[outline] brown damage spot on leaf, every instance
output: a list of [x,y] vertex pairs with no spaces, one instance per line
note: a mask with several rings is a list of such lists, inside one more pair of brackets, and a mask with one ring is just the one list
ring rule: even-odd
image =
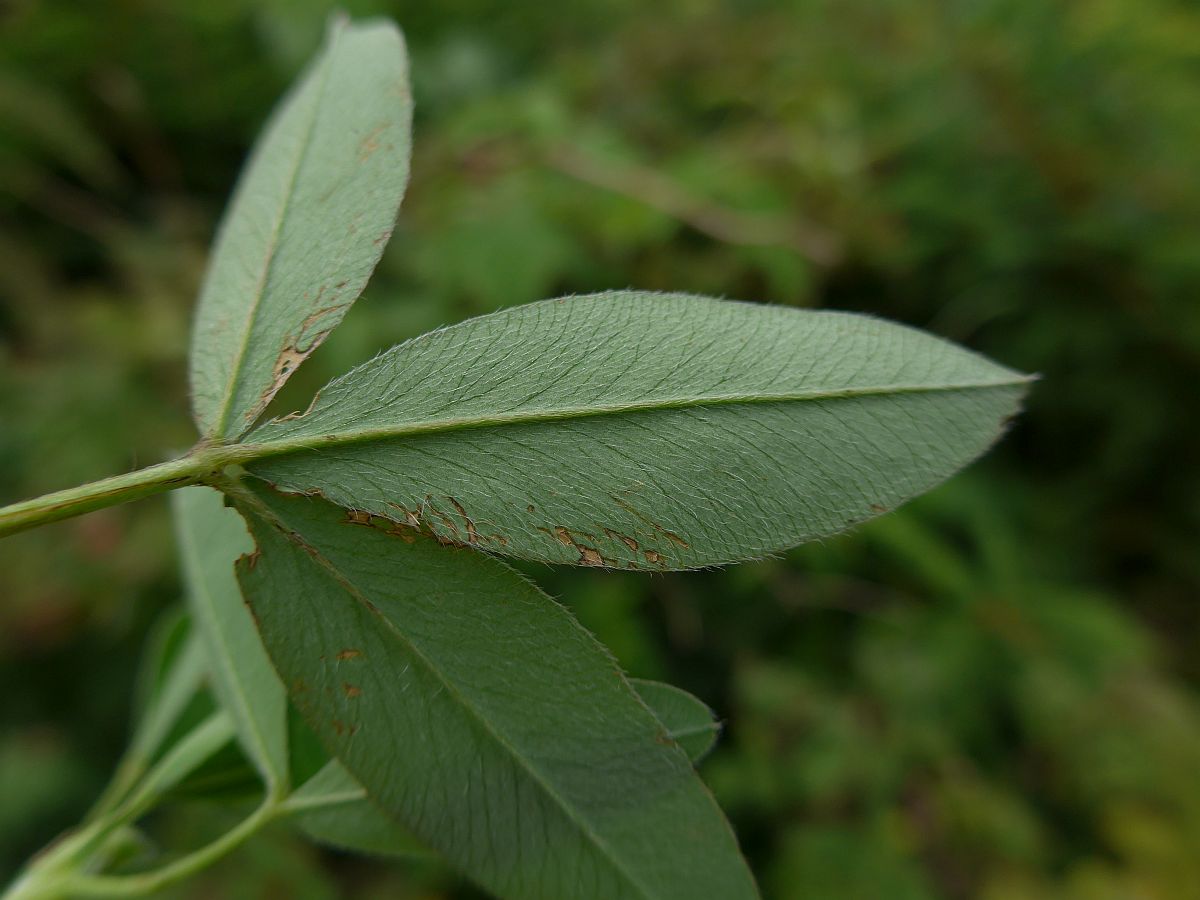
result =
[[417,536],[412,529],[405,525],[397,523],[393,528],[388,529],[385,533],[398,538],[408,544],[414,544],[417,540]]
[[417,513],[410,511],[407,507],[395,502],[388,502],[387,505],[397,510],[403,518],[403,524],[415,529],[420,528],[421,522]]
[[[447,530],[457,537],[459,533],[458,525],[455,520],[438,508],[428,498],[423,505],[425,521],[433,525],[429,517],[433,516],[437,518]],[[418,519],[422,518],[419,513]]]
[[[303,337],[309,329],[332,316],[342,313],[351,305],[343,302],[329,305],[316,309],[305,318],[300,325],[299,334]],[[311,352],[316,343],[320,342],[332,329],[327,327],[316,333],[305,352]],[[324,285],[319,292],[318,297],[325,292]],[[341,285],[346,284],[342,281]]]
[[353,736],[359,730],[359,726],[355,724],[349,724],[339,719],[333,719],[331,723],[335,733],[339,736]]
[[283,349],[278,356],[273,369],[273,394],[299,365],[306,359],[308,354],[297,350],[293,347],[289,346]]
[[632,552],[636,552],[639,548],[637,541],[633,538],[605,527],[604,532],[612,541],[619,541],[625,545]]
[[362,692],[360,688],[348,682],[343,682],[342,687],[343,692],[347,698],[355,698],[361,696]]
[[880,504],[872,503],[874,504],[870,504],[870,510],[878,514],[882,514],[888,511],[887,507]]
[[387,128],[387,123],[382,123],[365,136],[359,145],[359,162],[365,162],[380,148],[381,144],[379,138]]
[[659,531],[669,540],[681,547],[686,549],[690,547],[689,544],[676,534],[668,530],[660,528]]
[[314,408],[320,396],[319,390],[311,400],[307,408],[303,412],[296,411],[277,418],[272,421],[279,422],[293,421],[307,416]]
[[465,510],[459,501],[453,497],[447,498],[463,520],[466,526],[468,543],[478,543],[479,537],[473,521],[467,514]]
[[337,652],[336,659],[342,661],[357,659],[362,657],[362,652],[357,649],[348,648]]
[[664,558],[661,554],[651,550],[644,551],[644,555],[647,561],[648,562],[655,565],[663,564]]
[[527,507],[527,512],[531,514],[534,514],[536,510],[535,511],[535,506],[531,504],[530,503]]
[[691,548],[689,544],[677,534],[665,528],[661,525],[643,514],[623,499],[616,495],[610,495],[611,499],[626,511],[637,518],[658,533],[673,543],[685,549]]
[[371,514],[364,511],[354,510],[352,509],[347,511],[347,523],[354,525],[372,527],[372,518]]
[[[562,526],[557,526],[552,530],[541,528],[536,529],[556,539],[562,544],[572,548],[580,553],[578,565],[599,567],[614,566],[613,562],[602,555],[596,548],[578,541],[570,530]],[[581,532],[584,536],[594,540],[594,536]]]
[[261,557],[261,550],[257,549],[247,554],[242,555],[239,560],[245,567],[249,571],[253,571],[257,565]]

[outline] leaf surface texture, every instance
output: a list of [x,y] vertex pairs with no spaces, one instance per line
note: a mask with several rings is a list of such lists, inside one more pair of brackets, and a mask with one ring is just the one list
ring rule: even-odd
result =
[[391,534],[320,500],[284,497],[259,486],[249,516],[260,556],[239,562],[239,576],[269,652],[306,720],[326,746],[380,806],[476,881],[505,898],[746,898],[758,896],[727,824],[684,753],[636,695],[607,652],[561,607],[498,560],[406,530]]
[[691,296],[619,292],[541,302],[468,321],[401,344],[326,386],[307,413],[265,423],[249,435],[250,470],[285,491],[319,493],[337,504],[429,530],[443,539],[532,560],[623,568],[687,569],[757,557],[836,532],[888,510],[933,486],[987,449],[1017,409],[1029,379],[948,342],[906,327],[863,316],[721,301]]
[[398,29],[386,22],[333,25],[323,53],[276,110],[248,162],[220,228],[199,301],[189,364],[194,416],[202,435],[233,440],[246,431],[297,366],[318,346],[360,294],[389,237],[408,178],[412,109],[404,44]]

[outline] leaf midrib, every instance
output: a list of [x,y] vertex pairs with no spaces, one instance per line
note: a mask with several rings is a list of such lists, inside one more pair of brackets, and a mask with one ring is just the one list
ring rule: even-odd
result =
[[299,545],[309,557],[324,568],[335,581],[347,591],[363,610],[382,623],[387,632],[406,648],[416,661],[428,671],[495,742],[504,751],[516,762],[520,769],[550,797],[566,816],[599,851],[616,872],[646,900],[654,900],[654,896],[640,880],[627,870],[608,845],[587,822],[576,815],[573,809],[509,741],[492,727],[487,719],[416,645],[385,616],[337,566],[271,509],[256,498],[249,498],[239,492],[239,497],[250,499],[257,511],[264,511],[282,527],[288,540]]
[[[212,431],[214,437],[223,437],[237,390],[258,312],[277,258],[280,241],[287,215],[296,192],[297,179],[313,143],[313,135],[333,67],[335,52],[345,27],[339,25],[333,28],[325,56],[311,116],[305,126],[302,140],[292,169],[289,174],[282,204],[270,237],[265,263],[245,319],[245,324],[240,345],[232,367]],[[242,424],[239,433],[244,433],[253,422]]]
[[[438,418],[399,423],[381,428],[350,429],[320,434],[243,443],[230,448],[238,460],[250,463],[257,460],[315,449],[464,430],[580,419],[654,411],[727,406],[856,399],[865,397],[996,389],[1031,383],[1033,376],[1014,375],[1010,379],[984,382],[894,385],[770,394],[736,394],[665,398],[616,404],[536,409],[497,414],[451,418]],[[248,437],[253,438],[276,423],[270,421]]]

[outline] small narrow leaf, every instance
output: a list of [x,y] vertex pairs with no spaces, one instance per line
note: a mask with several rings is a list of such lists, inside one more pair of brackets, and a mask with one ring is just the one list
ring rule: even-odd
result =
[[271,789],[286,789],[288,766],[285,692],[264,650],[234,575],[233,562],[254,548],[240,515],[224,506],[221,493],[206,487],[189,487],[174,492],[172,502],[187,589],[187,598],[194,625],[203,640],[216,695],[234,723],[240,744]]
[[400,345],[326,386],[308,414],[268,422],[248,436],[248,469],[286,491],[319,492],[337,504],[429,529],[442,539],[534,560],[627,568],[686,569],[756,557],[837,532],[888,510],[935,485],[989,447],[1015,412],[1029,379],[928,334],[871,318],[669,295],[620,292],[536,303],[476,319]]
[[204,684],[207,660],[199,638],[186,619],[180,618],[166,640],[177,647],[164,646],[148,664],[149,668],[141,675],[152,682],[144,685],[146,700],[130,743],[129,757],[138,761],[130,766],[141,766],[155,755],[187,706]]
[[411,104],[403,39],[392,24],[380,21],[356,25],[334,24],[322,54],[278,108],[247,165],[220,229],[199,303],[191,353],[191,382],[195,420],[204,436],[233,440],[247,430],[293,371],[325,338],[360,294],[389,237],[407,181],[410,151]]
[[431,856],[432,852],[407,830],[386,815],[367,795],[366,791],[339,761],[332,760],[290,796],[285,807],[292,821],[309,837],[317,842],[342,849],[374,855],[409,857]]
[[216,711],[169,747],[162,757],[138,784],[136,788],[121,805],[122,813],[131,821],[155,805],[156,801],[207,761],[234,737],[234,727],[226,711]]
[[668,684],[640,679],[630,679],[631,684],[641,698],[664,726],[667,736],[679,743],[694,764],[699,762],[714,746],[722,728],[712,711],[705,703],[684,690]]
[[728,826],[683,753],[634,693],[608,654],[561,607],[495,559],[409,531],[389,532],[317,499],[287,498],[257,486],[246,504],[259,555],[239,562],[238,573],[268,649],[297,706],[327,748],[368,791],[373,800],[469,876],[504,898],[748,898],[757,894]]

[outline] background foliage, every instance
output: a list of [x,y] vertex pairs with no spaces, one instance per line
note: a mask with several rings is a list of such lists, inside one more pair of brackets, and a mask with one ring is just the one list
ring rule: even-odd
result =
[[[646,577],[536,568],[539,581],[567,603],[636,676],[668,679],[702,696],[727,719],[726,735],[701,770],[730,816],[768,896],[850,898],[1200,897],[1200,665],[1195,650],[1200,623],[1200,426],[1194,404],[1200,372],[1200,184],[1193,161],[1200,138],[1200,11],[1182,0],[665,1],[585,0],[568,5],[468,0],[438,4],[346,2],[352,14],[390,13],[406,30],[413,59],[417,116],[411,188],[392,244],[362,302],[276,401],[282,410],[303,406],[317,385],[397,340],[478,312],[558,294],[632,286],[867,311],[924,327],[1043,378],[1009,437],[990,457],[927,498],[852,534],[760,563],[709,573]],[[325,2],[62,3],[16,0],[0,7],[0,491],[5,502],[152,462],[190,441],[182,359],[205,248],[247,147],[273,102],[320,39]],[[0,876],[86,810],[125,741],[137,657],[148,629],[180,594],[166,503],[155,499],[7,539],[0,548]],[[435,866],[402,867],[310,849],[279,831],[237,853],[178,896],[475,896]],[[209,832],[224,815],[201,798],[154,823],[164,844]]]

